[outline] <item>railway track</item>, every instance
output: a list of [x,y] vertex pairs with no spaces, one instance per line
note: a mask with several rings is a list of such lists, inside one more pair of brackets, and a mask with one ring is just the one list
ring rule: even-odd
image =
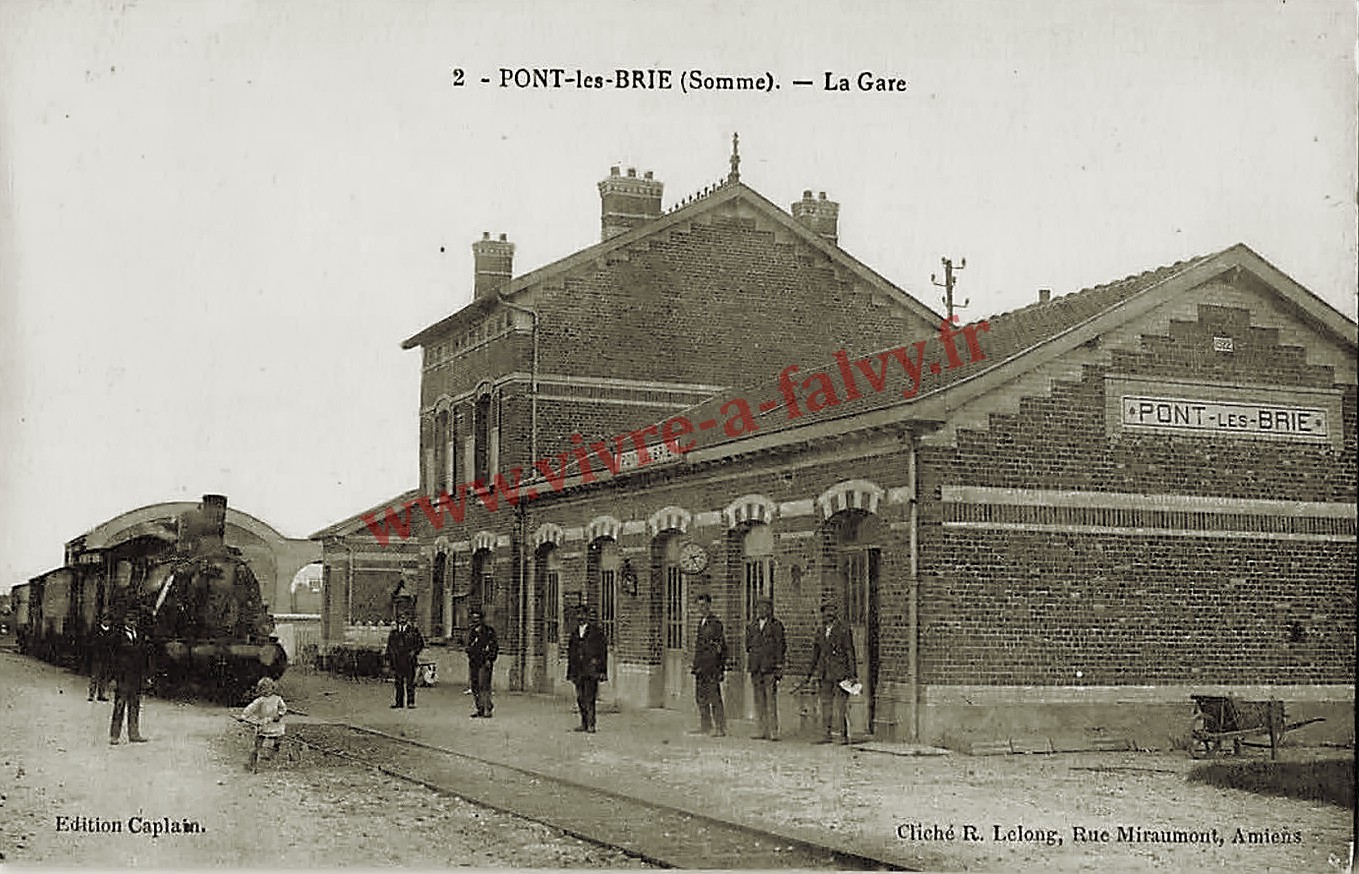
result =
[[687,869],[769,869],[912,870],[888,861],[616,793],[561,778],[533,772],[443,748],[345,724],[320,723],[290,725],[290,736],[317,750],[376,768],[391,776],[546,825],[595,844],[610,847],[656,866]]

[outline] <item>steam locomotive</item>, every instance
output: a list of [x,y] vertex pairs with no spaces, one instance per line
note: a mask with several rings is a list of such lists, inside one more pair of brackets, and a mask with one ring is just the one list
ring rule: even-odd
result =
[[279,678],[287,667],[287,655],[273,633],[273,625],[262,599],[259,582],[240,552],[224,542],[227,499],[220,495],[205,495],[198,506],[179,515],[177,524],[142,533],[136,561],[82,563],[79,559],[12,589],[16,637],[20,651],[79,670],[88,667],[88,640],[101,614],[118,624],[129,611],[137,615],[153,647],[152,685],[159,691],[198,691],[227,702],[238,702],[261,677]]

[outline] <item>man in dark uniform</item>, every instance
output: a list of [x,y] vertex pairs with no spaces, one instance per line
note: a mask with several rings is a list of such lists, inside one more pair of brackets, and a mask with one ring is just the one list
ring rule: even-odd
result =
[[748,626],[746,636],[747,668],[751,677],[755,708],[759,723],[759,732],[753,738],[779,741],[777,685],[781,677],[786,652],[785,635],[782,623],[774,617],[772,601],[763,597],[755,603],[756,618]]
[[694,648],[692,672],[695,679],[695,696],[700,718],[699,733],[711,733],[719,737],[725,736],[727,728],[721,686],[729,653],[722,624],[712,612],[710,594],[704,593],[697,596],[700,613]]
[[492,678],[494,661],[498,655],[498,643],[494,630],[484,622],[484,615],[481,609],[473,608],[469,614],[471,623],[465,647],[469,665],[469,679],[477,709],[470,717],[491,718],[493,709],[492,696]]
[[829,743],[833,741],[833,730],[840,735],[842,744],[850,744],[850,739],[846,711],[849,693],[839,684],[856,676],[856,661],[851,632],[848,626],[838,619],[836,604],[827,599],[821,606],[822,624],[813,638],[812,660],[806,680],[819,679],[821,707],[824,721],[824,736],[816,743]]
[[106,613],[101,616],[100,623],[91,632],[88,643],[88,650],[90,658],[90,680],[87,700],[92,701],[96,700],[107,701],[106,688],[114,674],[116,651],[120,634],[118,629],[113,627],[111,616]]
[[592,607],[587,610],[583,607],[578,610],[578,626],[571,632],[568,641],[567,679],[575,683],[581,723],[574,731],[594,733],[596,729],[596,702],[599,683],[607,680],[607,639],[596,621],[597,611]]
[[130,742],[139,743],[148,740],[141,736],[139,723],[141,694],[146,675],[149,654],[144,637],[139,628],[139,618],[135,609],[130,609],[125,616],[123,629],[117,633],[113,659],[115,686],[114,708],[110,725],[110,744],[119,744],[125,712],[127,717],[128,738]]
[[386,651],[394,676],[396,685],[395,702],[391,707],[395,709],[405,707],[415,709],[414,681],[418,663],[418,654],[424,647],[424,641],[421,634],[403,613],[398,619],[397,624],[388,635]]

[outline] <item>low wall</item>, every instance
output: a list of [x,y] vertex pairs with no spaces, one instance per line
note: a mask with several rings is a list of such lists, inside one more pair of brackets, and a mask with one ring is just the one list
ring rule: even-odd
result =
[[275,635],[288,656],[290,664],[299,665],[311,664],[320,649],[321,641],[321,624],[319,615],[297,614],[275,616]]
[[[1188,749],[1194,709],[1190,694],[1225,695],[1247,700],[1283,700],[1287,724],[1322,716],[1325,720],[1286,734],[1284,745],[1332,744],[1354,746],[1354,686],[1306,686],[1266,687],[1206,686],[1108,687],[984,687],[936,686],[923,689],[920,742],[962,750],[970,749],[973,744],[1014,739],[1049,738],[1054,748],[1089,748],[1089,742],[1100,740],[1127,740],[1139,749]],[[897,740],[909,737],[909,708],[900,700],[893,702],[901,720],[896,726]]]

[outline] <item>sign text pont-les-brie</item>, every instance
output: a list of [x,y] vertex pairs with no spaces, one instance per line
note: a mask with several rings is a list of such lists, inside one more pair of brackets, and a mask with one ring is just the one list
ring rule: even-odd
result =
[[1327,416],[1325,409],[1273,404],[1236,403],[1204,400],[1123,395],[1122,400],[1123,426],[1130,428],[1167,429],[1198,433],[1231,433],[1323,441],[1328,439]]

